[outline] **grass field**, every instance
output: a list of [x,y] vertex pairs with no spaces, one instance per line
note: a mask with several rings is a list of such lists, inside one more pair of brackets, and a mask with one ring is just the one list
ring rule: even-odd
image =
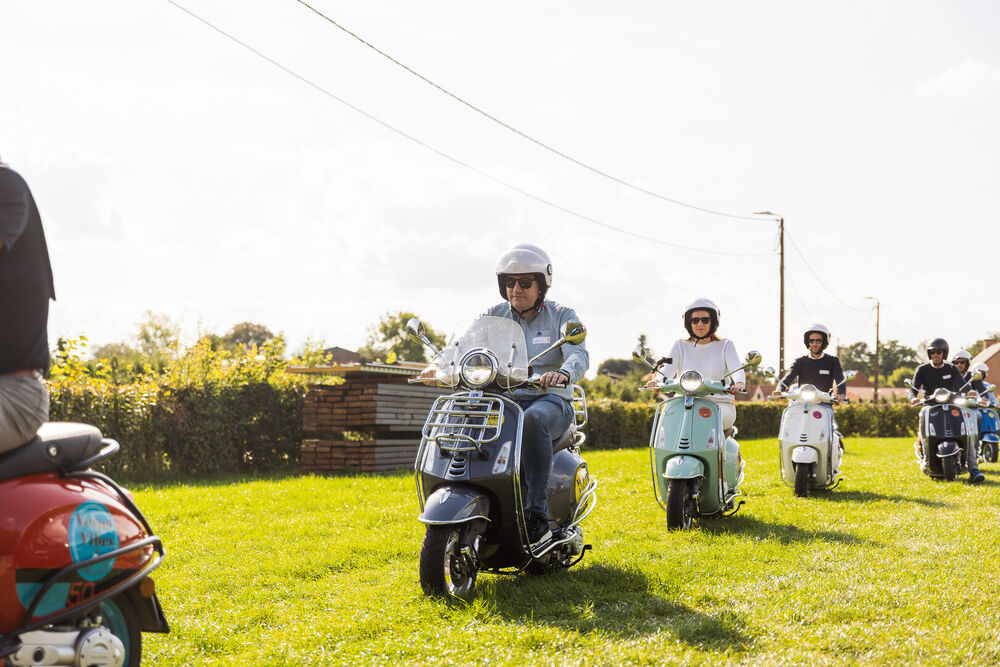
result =
[[834,491],[799,500],[779,481],[775,443],[762,440],[744,442],[746,506],[734,517],[696,522],[694,531],[667,533],[663,513],[653,501],[646,449],[589,452],[590,472],[599,479],[599,506],[583,526],[594,551],[577,567],[554,575],[502,577],[481,574],[471,605],[424,598],[417,580],[417,561],[422,532],[411,474],[327,478],[290,476],[135,488],[136,498],[167,547],[167,559],[154,578],[173,633],[145,636],[149,665],[443,664],[995,664],[1000,662],[1000,565],[996,559],[1000,533],[1000,465],[987,463],[985,486],[930,481],[917,470],[910,440],[848,440],[844,467],[846,482]]

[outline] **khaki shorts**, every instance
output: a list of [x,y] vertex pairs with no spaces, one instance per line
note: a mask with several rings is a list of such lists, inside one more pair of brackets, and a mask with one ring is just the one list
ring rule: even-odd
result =
[[34,378],[17,375],[0,375],[0,452],[11,450],[31,440],[44,422],[48,420],[49,406],[49,395],[46,386],[40,381]]

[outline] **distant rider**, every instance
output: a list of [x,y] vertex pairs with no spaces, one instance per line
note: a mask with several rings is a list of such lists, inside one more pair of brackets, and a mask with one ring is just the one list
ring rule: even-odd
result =
[[[954,392],[959,392],[965,384],[962,373],[952,364],[945,362],[949,351],[949,346],[946,340],[942,338],[935,338],[928,346],[927,351],[930,361],[919,366],[914,374],[909,391],[909,396],[913,404],[918,402],[917,396],[922,389],[926,397],[932,394],[937,388],[944,388]],[[978,467],[977,455],[974,443],[969,443],[967,458],[970,476],[969,481],[975,484],[981,483],[986,479]]]
[[[735,371],[743,365],[732,341],[717,336],[721,312],[714,302],[705,298],[699,298],[687,305],[682,318],[689,336],[674,343],[668,358],[657,370],[667,380],[687,370],[697,370],[706,380],[719,380],[731,372],[736,371],[731,377],[732,383],[727,389],[729,396],[715,394],[705,397],[718,405],[721,413],[724,431],[730,434],[736,418],[736,410],[733,394],[746,391],[746,376],[743,370]],[[646,387],[658,387],[663,383],[655,379],[647,383]]]
[[[843,383],[844,375],[839,358],[825,353],[830,341],[830,331],[822,324],[817,323],[810,326],[805,332],[803,338],[808,354],[796,359],[787,373],[779,382],[774,393],[781,394],[797,380],[798,385],[811,384],[824,393],[835,393],[835,401],[847,401],[846,387]],[[843,451],[844,445],[841,439],[839,450]]]
[[983,379],[971,381],[970,380],[976,369],[970,368],[971,360],[971,356],[969,352],[963,349],[956,352],[953,356],[951,362],[959,371],[962,375],[963,385],[967,384],[970,389],[976,392],[979,397],[985,398],[987,391],[985,383]]
[[[533,547],[551,539],[548,517],[547,493],[553,458],[553,445],[564,433],[574,418],[572,385],[583,378],[589,366],[589,356],[583,343],[576,345],[566,343],[548,353],[532,364],[533,373],[540,376],[538,382],[541,388],[528,387],[511,390],[508,395],[524,409],[522,440],[522,470],[527,488],[524,504],[529,541]],[[535,245],[521,244],[502,254],[495,269],[499,291],[505,301],[487,310],[483,315],[511,319],[522,328],[526,340],[528,358],[533,358],[559,339],[561,326],[567,322],[580,321],[574,310],[544,298],[552,283],[553,268],[547,253]],[[434,376],[435,369],[431,366],[420,376],[426,378]]]

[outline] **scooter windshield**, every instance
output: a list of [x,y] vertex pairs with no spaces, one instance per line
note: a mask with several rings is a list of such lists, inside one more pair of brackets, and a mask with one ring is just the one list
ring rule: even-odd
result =
[[499,372],[517,381],[522,381],[527,378],[528,354],[526,342],[523,331],[519,325],[510,319],[492,316],[481,316],[473,322],[469,329],[460,337],[441,351],[435,361],[439,369],[439,374],[446,377],[453,376],[457,378],[460,363],[465,354],[476,348],[485,348],[494,353],[500,365]]

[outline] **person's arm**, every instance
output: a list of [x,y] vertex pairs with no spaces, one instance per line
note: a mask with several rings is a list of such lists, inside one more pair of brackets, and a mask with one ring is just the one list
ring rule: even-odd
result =
[[845,399],[847,398],[846,383],[840,384],[844,379],[844,374],[838,357],[833,357],[833,368],[832,372],[834,387],[836,387],[836,395]]
[[912,401],[916,399],[923,384],[923,375],[922,371],[924,367],[922,366],[918,366],[911,381],[911,384],[909,390],[909,396]]
[[[743,365],[737,352],[734,342],[727,339],[725,345],[725,356],[726,372],[729,373]],[[745,370],[741,369],[730,375],[732,384],[730,387],[730,393],[736,393],[746,390],[746,375]]]
[[784,391],[791,386],[793,380],[799,376],[800,372],[800,363],[801,357],[795,360],[792,365],[787,374],[781,379],[776,387],[775,391],[778,392]]
[[0,254],[5,252],[14,245],[29,223],[28,189],[22,178],[15,172],[6,168],[0,168]]
[[966,383],[962,373],[959,372],[957,368],[951,365],[950,389],[955,392],[960,392]]
[[[582,380],[589,367],[589,354],[585,346],[585,341],[577,345],[566,343],[561,346],[563,361],[557,373],[565,375],[567,379],[567,386]],[[581,321],[573,309],[566,308],[559,320],[560,327],[567,322],[576,321]]]

